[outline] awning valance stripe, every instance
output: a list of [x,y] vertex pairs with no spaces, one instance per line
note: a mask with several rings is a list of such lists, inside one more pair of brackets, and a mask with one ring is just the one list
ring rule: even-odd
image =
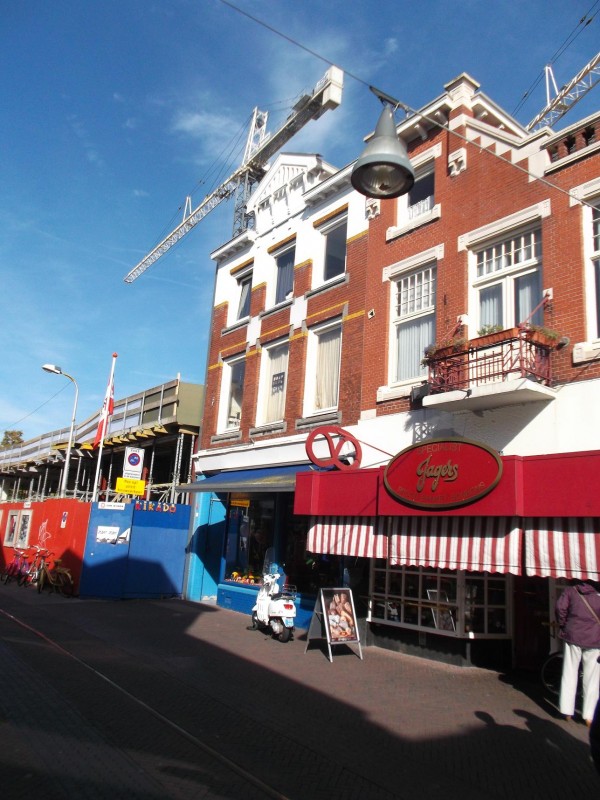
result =
[[375,517],[353,517],[319,516],[312,517],[307,540],[307,548],[308,552],[371,558],[387,558],[388,552],[388,540],[386,535],[380,535],[375,530]]
[[497,517],[493,518],[463,517],[392,517],[379,519],[379,530],[390,537],[390,561],[391,565],[417,566],[434,568],[521,574],[521,561],[522,533],[518,518]]
[[558,578],[559,577],[599,580],[600,560],[600,518],[527,518],[524,520],[526,569],[527,575]]

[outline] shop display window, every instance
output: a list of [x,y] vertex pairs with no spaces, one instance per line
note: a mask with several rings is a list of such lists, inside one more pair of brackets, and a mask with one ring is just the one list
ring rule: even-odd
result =
[[478,637],[506,637],[510,636],[509,593],[506,585],[510,576],[413,567],[390,566],[385,560],[373,561],[369,598],[369,619],[374,622],[431,631],[442,635],[473,638]]
[[[265,555],[268,548],[272,548],[280,570],[289,586],[294,586],[299,592],[315,596],[321,587],[345,585],[344,570],[352,572],[353,580],[356,576],[356,565],[340,556],[308,553],[306,549],[309,517],[293,515],[293,493],[256,493],[246,494],[231,494],[228,508],[225,544],[225,580],[251,586],[261,584]],[[369,572],[365,569],[365,582]]]

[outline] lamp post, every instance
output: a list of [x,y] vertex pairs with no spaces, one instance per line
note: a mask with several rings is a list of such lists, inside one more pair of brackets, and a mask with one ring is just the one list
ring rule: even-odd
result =
[[71,381],[75,387],[75,396],[73,408],[64,469],[61,483],[60,496],[66,497],[67,486],[70,462],[77,408],[78,398],[78,385],[76,381],[72,376],[65,372],[58,366],[50,364],[44,364],[41,369],[54,374],[62,375]]

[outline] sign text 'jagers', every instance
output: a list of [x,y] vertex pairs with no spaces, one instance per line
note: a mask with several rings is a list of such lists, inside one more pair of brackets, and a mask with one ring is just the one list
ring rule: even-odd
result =
[[498,483],[502,474],[502,461],[497,453],[485,445],[465,439],[450,437],[446,439],[431,439],[405,449],[394,457],[385,469],[384,482],[389,493],[401,502],[415,507],[442,510],[470,504],[488,494]]

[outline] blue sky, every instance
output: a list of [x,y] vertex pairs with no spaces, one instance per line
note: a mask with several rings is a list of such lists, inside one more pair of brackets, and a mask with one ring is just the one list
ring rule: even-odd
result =
[[[208,216],[174,248],[129,286],[122,281],[131,268],[181,221],[186,195],[192,195],[194,206],[241,163],[241,153],[231,147],[237,138],[242,148],[253,107],[270,112],[269,131],[278,127],[303,89],[314,86],[329,65],[288,40],[294,40],[355,76],[346,75],[342,107],[307,125],[283,150],[318,153],[338,168],[358,157],[364,136],[374,127],[381,106],[366,87],[370,83],[417,109],[442,93],[444,84],[466,70],[489,97],[526,125],[546,103],[544,81],[533,87],[548,63],[572,40],[552,65],[558,86],[567,82],[599,51],[600,0],[461,0],[423,0],[419,3],[394,0],[231,0],[234,5],[286,35],[287,40],[218,0],[4,0],[0,35],[0,308],[2,324],[0,370],[0,432],[17,427],[26,439],[70,424],[73,388],[67,379],[41,371],[42,363],[55,363],[78,380],[80,422],[101,407],[114,351],[119,354],[115,372],[115,397],[122,397],[180,376],[185,381],[204,382],[214,269],[209,253],[232,236],[233,204],[226,202]],[[557,125],[559,129],[600,107],[600,92],[596,87]],[[593,19],[587,27],[577,27],[583,16]]]

